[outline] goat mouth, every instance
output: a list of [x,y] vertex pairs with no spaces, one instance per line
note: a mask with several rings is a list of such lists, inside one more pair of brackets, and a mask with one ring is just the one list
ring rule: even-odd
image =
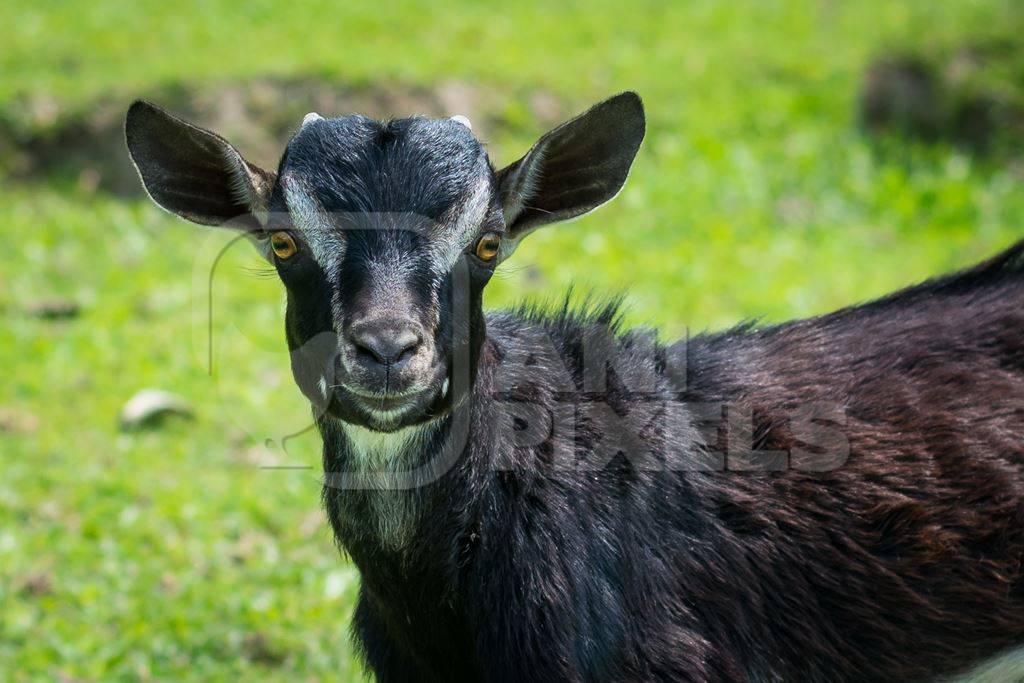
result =
[[334,386],[333,388],[339,388],[358,398],[367,402],[383,401],[407,401],[412,400],[428,391],[430,389],[414,388],[398,391],[393,390],[387,391],[366,388],[358,384],[347,382],[343,382]]
[[428,410],[433,401],[446,386],[394,393],[379,393],[346,384],[340,384],[331,388],[335,390],[331,404],[332,413],[343,420],[362,424],[367,427],[386,431],[396,426],[412,421],[416,421],[421,414]]
[[334,419],[363,427],[375,431],[388,432],[434,419],[444,413],[449,392],[449,381],[446,365],[439,363],[433,367],[429,377],[423,377],[403,382],[399,391],[394,386],[388,391],[382,391],[382,386],[366,386],[344,372],[344,367],[336,367],[335,385],[322,380],[318,390],[323,397],[325,413]]
[[380,413],[385,414],[403,412],[417,404],[426,392],[422,391],[410,393],[396,394],[373,394],[357,391],[347,388],[357,403],[374,414]]

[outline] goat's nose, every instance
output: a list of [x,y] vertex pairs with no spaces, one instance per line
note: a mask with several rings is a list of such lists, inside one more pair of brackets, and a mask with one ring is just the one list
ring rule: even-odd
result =
[[387,320],[370,323],[365,323],[354,327],[350,333],[350,341],[358,354],[365,360],[373,361],[386,366],[398,366],[413,356],[422,339],[414,326],[409,322],[394,320]]

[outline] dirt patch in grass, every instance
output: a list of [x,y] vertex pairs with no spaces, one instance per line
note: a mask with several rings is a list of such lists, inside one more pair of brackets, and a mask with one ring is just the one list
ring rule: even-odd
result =
[[1015,36],[1011,38],[972,43],[962,46],[913,51],[882,56],[871,64],[864,78],[859,103],[860,120],[870,131],[890,133],[929,142],[944,141],[976,154],[1017,157],[1024,142],[1024,41]]
[[130,102],[137,98],[149,99],[175,113],[210,128],[228,138],[253,162],[273,169],[284,146],[307,112],[316,111],[327,117],[357,112],[380,119],[413,115],[442,116],[461,114],[468,116],[482,141],[502,130],[536,126],[538,131],[563,119],[571,109],[548,91],[518,91],[451,80],[430,88],[400,84],[346,85],[331,79],[316,77],[286,78],[268,77],[197,86],[174,84],[139,93],[117,93],[68,108],[58,97],[36,96],[13,100],[0,108],[0,167],[8,177],[24,181],[57,175],[71,178],[86,190],[103,190],[122,196],[138,196],[142,191],[126,153],[123,138],[123,116]]

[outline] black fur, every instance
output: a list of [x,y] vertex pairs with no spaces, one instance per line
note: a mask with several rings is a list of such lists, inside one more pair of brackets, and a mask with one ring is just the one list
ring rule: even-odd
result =
[[[474,230],[500,235],[504,259],[523,235],[544,222],[578,215],[609,199],[621,186],[645,130],[640,98],[624,92],[547,134],[521,160],[495,172],[474,137],[456,122],[413,119],[382,123],[354,116],[309,124],[292,141],[275,176],[249,165],[226,141],[143,102],[131,106],[126,125],[129,149],[154,200],[197,223],[222,224],[241,211],[243,230],[293,230],[301,246],[295,258],[274,261],[288,292],[287,332],[297,383],[317,407],[324,444],[324,501],[336,538],[361,570],[362,586],[353,624],[356,645],[380,680],[699,681],[921,681],[959,672],[1024,640],[1024,243],[972,269],[828,315],[769,327],[750,325],[665,346],[649,331],[622,329],[616,302],[551,310],[527,308],[485,316],[480,301],[494,265],[473,256],[478,233],[424,229],[419,220],[450,227],[472,189],[485,184],[487,206]],[[416,317],[432,355],[405,379],[430,385],[402,419],[378,419],[349,389],[361,380],[342,363],[352,319],[384,312]],[[338,253],[317,256],[295,223],[304,218],[283,197],[287,183],[300,183],[319,207],[314,218]],[[333,367],[343,373],[325,408],[317,382]],[[438,248],[456,254],[455,266],[436,256]],[[394,225],[394,212],[410,215],[413,224]],[[380,453],[366,444],[393,436]]]
[[[364,581],[354,627],[358,645],[380,680],[469,680],[914,681],[952,673],[1024,641],[1024,249],[1023,243],[979,267],[834,314],[762,329],[743,328],[692,339],[686,348],[685,387],[671,372],[673,350],[645,345],[643,336],[617,330],[614,366],[642,378],[650,390],[640,398],[623,392],[612,372],[604,396],[551,388],[552,369],[544,362],[509,363],[525,330],[539,329],[580,387],[582,339],[614,328],[615,308],[589,313],[521,311],[489,316],[486,349],[470,403],[472,436],[457,466],[444,478],[413,493],[418,511],[413,541],[399,553],[386,552],[362,530],[370,523],[359,501],[376,493],[325,489],[325,501],[335,533],[361,570]],[[608,427],[585,417],[595,403],[641,412],[651,427],[644,435],[655,457],[664,462],[724,447],[703,440],[687,405],[720,404],[756,415],[762,451],[792,451],[798,446],[790,428],[795,409],[814,400],[843,406],[846,421],[829,427],[849,442],[845,461],[832,471],[715,472],[643,470],[621,455],[597,470],[552,467],[552,453],[563,449],[586,461]],[[570,442],[514,448],[506,429],[510,408],[523,400],[552,414],[568,402],[587,423]],[[345,468],[345,443],[325,425],[325,466],[329,472]],[[444,434],[409,458],[427,458]]]

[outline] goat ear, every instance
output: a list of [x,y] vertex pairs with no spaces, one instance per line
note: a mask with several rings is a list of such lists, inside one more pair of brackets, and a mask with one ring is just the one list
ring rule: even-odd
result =
[[499,191],[509,232],[509,247],[503,256],[508,255],[523,236],[544,224],[574,218],[590,211],[613,198],[622,187],[645,133],[645,117],[641,99],[635,92],[627,91],[600,102],[585,112],[543,135],[526,155],[497,173]]
[[177,117],[149,102],[136,101],[128,109],[125,126],[126,141],[130,156],[150,197],[161,207],[190,221],[206,225],[220,225],[239,217],[250,226],[257,215],[265,210],[275,176],[247,162],[235,148],[220,136]]

